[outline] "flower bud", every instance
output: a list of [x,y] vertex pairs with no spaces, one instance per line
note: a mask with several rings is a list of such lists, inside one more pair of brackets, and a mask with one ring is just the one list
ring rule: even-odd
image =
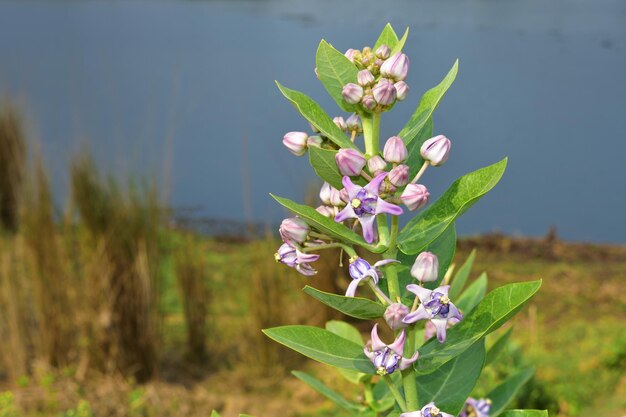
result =
[[395,98],[399,101],[403,101],[406,97],[408,93],[409,89],[409,88],[405,81],[399,81],[394,84],[397,93]]
[[386,60],[382,65],[380,71],[383,76],[392,78],[396,81],[400,81],[405,79],[408,73],[409,67],[409,59],[404,53],[398,52]]
[[343,87],[342,92],[342,96],[345,101],[350,104],[354,104],[359,103],[363,95],[363,89],[360,85],[352,83],[348,83]]
[[362,133],[363,131],[362,123],[360,118],[358,114],[354,113],[346,120],[346,124],[349,131],[357,131],[357,133]]
[[372,92],[377,103],[385,106],[393,104],[396,98],[396,90],[394,84],[387,80],[380,80],[373,89]]
[[310,231],[308,224],[298,217],[294,217],[283,220],[279,228],[279,233],[284,242],[289,243],[297,242],[298,243],[303,243],[307,238]]
[[311,146],[317,147],[321,147],[323,140],[320,136],[310,136],[307,140],[307,147],[313,147]]
[[366,164],[366,160],[364,156],[358,151],[354,149],[344,149],[339,150],[335,157],[336,163],[338,167],[341,174],[347,176],[356,176],[360,174]]
[[339,196],[344,205],[348,203],[350,200],[348,192],[346,188],[342,188],[339,192]]
[[323,204],[330,204],[330,199],[332,187],[328,182],[324,182],[324,183],[321,188],[319,194],[320,200],[321,200]]
[[392,184],[397,187],[401,187],[407,184],[409,179],[409,166],[401,164],[392,169],[389,173],[388,177],[387,177]]
[[322,205],[318,207],[317,206],[316,211],[324,216],[329,218],[334,219],[334,218],[338,212],[338,210],[334,207],[323,205]]
[[330,204],[333,206],[343,206],[346,204],[345,203],[341,197],[341,195],[340,191],[333,187],[331,187],[330,200]]
[[283,144],[288,148],[290,152],[297,156],[301,156],[305,153],[307,148],[306,146],[308,138],[308,134],[304,132],[288,132],[283,138]]
[[339,116],[333,118],[334,123],[343,131],[346,131],[347,129],[346,121],[345,121],[343,117]]
[[412,267],[410,272],[412,276],[422,283],[427,282],[432,282],[437,280],[438,274],[438,267],[439,269],[438,259],[436,255],[430,252],[421,252],[417,257]]
[[365,109],[369,110],[370,112],[374,110],[376,108],[377,104],[372,94],[366,94],[362,99],[361,103]]
[[446,162],[448,158],[452,142],[443,135],[438,135],[424,142],[420,149],[421,156],[426,160],[429,161],[432,166],[439,166]]
[[312,124],[310,122],[309,124],[312,132],[317,133],[319,133],[320,132],[318,128]]
[[385,59],[389,58],[391,50],[388,45],[383,44],[377,49],[375,53],[378,58]]
[[407,185],[405,189],[400,196],[401,200],[407,207],[411,212],[424,206],[428,203],[429,195],[430,195],[427,189],[424,185],[420,184],[414,184],[412,183]]
[[386,142],[384,146],[383,153],[384,158],[387,162],[400,163],[406,160],[408,156],[408,152],[403,140],[398,136],[391,136]]
[[387,164],[384,159],[380,156],[379,155],[375,155],[368,160],[367,165],[368,168],[371,174],[375,176],[384,170]]
[[349,48],[344,54],[350,61],[354,63],[356,55],[359,54],[359,51],[355,49]]
[[365,69],[360,71],[359,71],[357,75],[357,79],[359,84],[364,87],[374,83],[375,79],[371,72],[369,70]]
[[403,328],[407,326],[407,324],[403,323],[402,320],[410,311],[408,307],[401,303],[393,303],[388,306],[383,316],[385,320],[389,326],[392,330],[397,330]]

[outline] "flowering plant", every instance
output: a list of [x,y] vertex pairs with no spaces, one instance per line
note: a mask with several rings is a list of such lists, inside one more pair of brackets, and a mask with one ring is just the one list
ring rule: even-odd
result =
[[[340,375],[362,388],[361,401],[346,399],[310,375],[298,371],[293,374],[355,416],[431,417],[472,416],[547,416],[546,411],[504,409],[533,372],[527,370],[508,379],[482,399],[470,397],[486,363],[491,362],[509,333],[486,349],[485,338],[512,317],[538,290],[542,281],[513,283],[486,293],[487,281],[485,274],[465,289],[475,253],[454,273],[452,261],[456,245],[455,220],[495,186],[505,171],[506,159],[461,177],[430,206],[430,193],[421,180],[428,168],[444,166],[451,152],[451,142],[446,136],[433,134],[432,114],[457,75],[457,61],[441,83],[425,93],[407,124],[381,146],[379,134],[382,114],[407,98],[409,87],[406,82],[410,59],[402,52],[409,30],[399,39],[389,23],[373,46],[341,53],[324,40],[318,45],[315,73],[340,108],[351,115],[332,118],[315,102],[303,93],[278,85],[281,92],[310,124],[313,132],[288,132],[282,142],[296,156],[308,155],[311,166],[324,182],[320,192],[321,203],[316,209],[275,195],[275,200],[296,215],[282,222],[279,233],[284,242],[275,255],[276,260],[306,276],[315,276],[315,263],[325,249],[340,248],[347,256],[347,270],[351,279],[344,294],[330,294],[306,285],[304,292],[347,316],[363,320],[380,320],[372,326],[370,341],[364,344],[359,331],[346,322],[332,321],[324,329],[310,326],[284,326],[263,330],[268,337],[312,359],[338,369]],[[398,223],[401,213],[420,210],[402,229]],[[393,336],[379,337],[379,330]]]

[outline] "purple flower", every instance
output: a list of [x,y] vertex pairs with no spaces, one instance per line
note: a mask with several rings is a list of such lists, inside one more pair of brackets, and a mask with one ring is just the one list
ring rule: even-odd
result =
[[415,184],[411,183],[406,186],[400,197],[401,201],[405,204],[410,211],[418,209],[426,205],[428,201],[430,195],[427,189],[424,185],[420,184]]
[[344,176],[342,181],[345,188],[347,190],[350,201],[342,211],[338,213],[334,220],[337,222],[342,222],[350,218],[358,219],[363,229],[363,236],[366,242],[371,243],[374,241],[374,224],[376,215],[383,213],[395,215],[400,215],[403,211],[401,207],[387,202],[379,197],[379,188],[387,173],[384,172],[377,175],[374,179],[364,187],[353,184],[348,176]]
[[439,166],[446,162],[448,158],[451,146],[451,141],[443,135],[439,135],[425,141],[422,145],[420,149],[421,156],[426,160],[429,161],[432,166]]
[[371,360],[375,367],[377,374],[382,376],[390,374],[398,369],[405,370],[415,362],[418,358],[419,352],[415,351],[414,355],[410,358],[403,357],[404,346],[405,342],[405,334],[404,329],[391,345],[384,344],[379,337],[377,331],[377,324],[375,324],[371,332],[371,339],[364,348],[365,355]]
[[375,155],[368,160],[367,165],[367,166],[369,170],[373,175],[377,175],[382,172],[383,172],[387,164],[384,159],[380,156],[379,155]]
[[297,217],[289,218],[283,220],[279,228],[279,233],[283,241],[292,245],[295,243],[303,243],[307,238],[310,231],[310,228],[306,222],[301,219]]
[[366,69],[362,70],[357,73],[357,78],[358,82],[361,86],[365,87],[371,84],[376,80],[370,71]]
[[343,87],[342,92],[342,96],[345,101],[350,104],[354,104],[358,103],[361,99],[363,95],[363,87],[357,84],[352,83],[348,83]]
[[414,323],[419,320],[430,320],[435,326],[438,340],[442,343],[446,340],[446,331],[448,323],[455,323],[462,320],[463,316],[455,305],[448,298],[449,285],[441,286],[432,291],[415,284],[410,284],[405,288],[418,296],[420,304],[416,311],[408,314],[403,320],[404,323],[409,324]]
[[341,174],[347,176],[356,176],[360,174],[366,164],[366,159],[358,150],[344,148],[339,150],[335,156],[335,160],[338,168]]
[[401,187],[407,184],[409,179],[409,167],[404,164],[400,164],[393,168],[389,173],[388,179],[393,185],[397,187]]
[[384,146],[383,153],[384,159],[388,162],[400,163],[405,161],[408,157],[408,151],[404,142],[399,136],[391,136],[386,142]]
[[379,278],[378,271],[375,269],[381,266],[394,262],[398,262],[397,260],[387,259],[376,262],[373,266],[363,258],[357,257],[350,258],[349,273],[353,280],[351,281],[345,294],[345,296],[354,297],[357,288],[364,279],[371,278],[377,285]]
[[403,328],[407,326],[402,320],[409,312],[409,308],[405,305],[401,303],[393,303],[387,307],[383,316],[385,320],[391,329],[395,330]]
[[409,67],[409,59],[404,53],[398,52],[386,60],[382,65],[380,69],[381,74],[386,77],[392,78],[396,81],[401,81],[405,79],[408,73]]
[[431,252],[421,252],[416,258],[410,272],[412,276],[422,283],[437,281],[439,264],[437,256]]
[[459,417],[489,417],[490,412],[492,404],[492,401],[489,399],[479,399],[479,400],[469,397],[466,402],[463,411],[459,415]]
[[306,276],[316,275],[317,271],[308,264],[319,259],[320,255],[314,254],[306,254],[301,252],[287,243],[282,244],[274,256],[275,260],[295,269],[300,273]]
[[401,414],[399,417],[454,417],[453,415],[443,412],[435,406],[434,401],[426,405],[420,410]]
[[378,104],[385,106],[393,104],[395,102],[397,93],[394,84],[390,81],[385,79],[381,79],[374,87],[372,91],[374,98]]

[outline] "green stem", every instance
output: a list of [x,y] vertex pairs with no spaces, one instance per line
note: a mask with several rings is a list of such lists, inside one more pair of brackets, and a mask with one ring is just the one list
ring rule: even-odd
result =
[[[385,267],[385,275],[387,279],[389,293],[391,300],[395,300],[400,296],[400,291],[396,267],[393,263]],[[398,231],[398,216],[392,216],[392,222],[388,250],[382,255],[386,259],[396,259],[397,253],[396,242]]]
[[375,400],[374,398],[372,385],[371,382],[365,382],[364,385],[364,395],[366,404],[369,405],[373,404]]
[[389,375],[385,375],[384,374],[383,379],[388,386],[389,389],[399,406],[403,412],[407,412],[408,411],[406,403],[402,395],[392,380]]
[[[404,391],[408,409],[411,410],[417,410],[419,407],[418,395],[415,372],[413,366],[410,366],[407,370],[402,373]],[[410,326],[407,330],[408,333],[405,346],[406,346],[404,354],[405,357],[410,357],[414,354],[415,344],[415,326]]]
[[367,113],[361,113],[360,116],[362,121],[364,138],[365,148],[365,152],[367,157],[371,157],[375,155],[379,152],[379,140],[380,118],[380,113],[375,113],[371,114]]
[[392,301],[375,285],[371,279],[368,279],[367,282],[370,287],[374,293],[381,302],[384,305],[388,305],[392,304]]

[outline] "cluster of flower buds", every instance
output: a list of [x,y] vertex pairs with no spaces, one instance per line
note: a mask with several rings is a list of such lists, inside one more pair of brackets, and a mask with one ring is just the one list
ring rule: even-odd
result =
[[355,136],[363,134],[363,129],[362,122],[358,114],[354,113],[346,119],[340,116],[335,117],[333,120],[336,125],[343,131],[347,133],[351,134]]
[[389,110],[395,102],[404,100],[408,93],[409,88],[405,81],[409,68],[409,59],[405,54],[398,52],[391,56],[391,49],[386,45],[382,45],[373,52],[368,46],[361,51],[350,48],[344,55],[360,70],[357,74],[357,83],[349,83],[343,86],[342,95],[345,102],[349,104],[359,104],[363,110],[370,112],[381,112]]

